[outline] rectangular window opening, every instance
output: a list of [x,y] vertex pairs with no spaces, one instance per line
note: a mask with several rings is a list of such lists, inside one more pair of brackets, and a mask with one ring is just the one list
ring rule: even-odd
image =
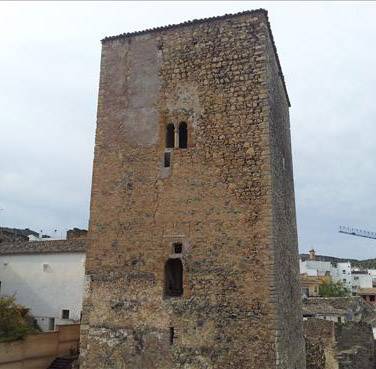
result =
[[62,312],[62,319],[69,319],[69,317],[70,311],[67,309],[63,309]]
[[179,254],[183,253],[182,252],[182,244],[180,243],[175,243],[174,246],[174,253]]
[[171,346],[172,345],[174,344],[175,334],[174,327],[170,327],[169,331],[170,335],[169,341]]
[[171,164],[171,153],[169,152],[165,152],[164,155],[164,166],[165,168],[169,168]]

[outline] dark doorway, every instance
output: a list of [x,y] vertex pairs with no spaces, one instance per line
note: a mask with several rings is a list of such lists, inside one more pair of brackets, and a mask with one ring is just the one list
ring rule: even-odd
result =
[[179,148],[187,148],[188,133],[187,129],[187,125],[185,122],[181,122],[179,126]]
[[181,259],[169,259],[165,265],[165,295],[169,297],[177,297],[183,295],[183,265]]
[[166,128],[166,148],[174,148],[175,138],[175,128],[173,124],[168,124]]

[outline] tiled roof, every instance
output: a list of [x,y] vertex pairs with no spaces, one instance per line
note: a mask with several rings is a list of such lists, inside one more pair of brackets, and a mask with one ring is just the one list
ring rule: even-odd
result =
[[250,10],[231,14],[227,14],[223,15],[191,20],[183,22],[176,24],[172,24],[164,26],[161,26],[143,30],[125,33],[117,35],[105,37],[101,42],[104,42],[117,39],[130,37],[143,34],[158,32],[166,30],[170,30],[184,27],[193,25],[205,23],[213,21],[228,19],[244,15],[264,14],[267,18],[267,11],[264,9],[256,9],[254,10]]
[[143,30],[119,34],[120,35],[109,36],[102,39],[102,43],[113,40],[132,37],[134,36],[162,31],[178,29],[183,27],[215,21],[229,19],[245,15],[255,15],[260,14],[264,15],[266,20],[271,40],[275,54],[280,75],[283,85],[286,96],[289,106],[291,106],[284,77],[281,66],[277,50],[272,33],[267,10],[260,8],[231,14],[227,14],[220,16],[216,16],[199,19],[196,19],[176,24],[172,24]]
[[[319,303],[312,303],[313,298],[310,298],[306,300],[306,301],[303,305],[303,315],[317,315],[315,314],[322,315],[345,315],[347,311],[346,309],[342,308],[335,307],[333,306],[324,299]],[[317,299],[315,299],[316,301],[317,302]]]
[[76,240],[54,240],[42,241],[20,242],[14,242],[0,243],[0,255],[23,254],[30,254],[53,253],[66,253],[85,252],[86,248],[86,240],[82,239],[78,239]]
[[376,295],[376,288],[360,288],[357,292],[358,294],[363,295]]
[[[326,314],[336,314],[345,313],[349,311],[355,313],[368,308],[366,304],[361,297],[357,296],[353,296],[349,297],[315,297],[309,298],[304,300],[303,305],[303,310],[304,314],[308,313],[325,315]],[[374,318],[376,318],[376,312],[373,312]]]

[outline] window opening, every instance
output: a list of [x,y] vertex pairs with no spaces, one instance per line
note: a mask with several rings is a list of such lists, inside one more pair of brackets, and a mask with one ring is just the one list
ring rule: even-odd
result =
[[170,335],[169,333],[169,339],[170,345],[173,345],[174,344],[174,340],[175,336],[174,327],[170,327],[169,331]]
[[63,309],[62,312],[62,319],[69,319],[69,313],[70,313],[68,309]]
[[166,128],[166,148],[174,148],[175,144],[175,128],[173,124],[168,124]]
[[181,259],[169,259],[165,265],[165,295],[171,297],[177,297],[183,295],[183,265]]
[[183,253],[182,252],[182,247],[183,247],[182,243],[175,243],[174,246],[174,253],[179,254]]
[[179,148],[187,148],[188,133],[187,129],[187,125],[185,122],[181,122],[179,126]]
[[164,167],[166,168],[170,167],[171,163],[171,153],[169,152],[165,152],[164,155]]

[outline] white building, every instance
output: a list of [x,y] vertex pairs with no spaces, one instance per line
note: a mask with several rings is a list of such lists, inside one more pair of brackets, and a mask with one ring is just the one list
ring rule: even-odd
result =
[[368,269],[368,272],[372,279],[373,285],[374,286],[376,286],[376,269]]
[[334,264],[333,263],[332,278],[334,282],[341,282],[345,288],[346,287],[349,291],[352,291],[352,282],[351,263],[349,262],[339,262]]
[[311,259],[307,260],[303,260],[305,261],[300,260],[300,272],[301,274],[305,274],[308,276],[325,276],[332,275],[333,271],[333,267],[331,263],[331,262],[320,261],[318,260]]
[[[330,276],[333,282],[340,282],[350,291],[355,293],[358,287],[365,285],[369,286],[369,281],[371,280],[370,276],[366,277],[361,277],[353,276],[351,265],[351,263],[347,261],[346,262],[326,261],[329,257],[321,256],[316,256],[314,249],[310,250],[308,258],[300,259],[300,273],[309,276]],[[355,281],[355,287],[353,286]]]
[[372,277],[369,273],[369,271],[352,270],[352,292],[355,293],[361,288],[363,289],[366,288],[368,289],[373,287],[373,284]]
[[53,330],[56,324],[66,324],[80,321],[83,293],[86,243],[84,239],[75,240],[59,240],[39,242],[9,243],[0,243],[0,295],[15,295],[17,303],[21,304],[30,309],[31,314],[35,317],[42,330]]

